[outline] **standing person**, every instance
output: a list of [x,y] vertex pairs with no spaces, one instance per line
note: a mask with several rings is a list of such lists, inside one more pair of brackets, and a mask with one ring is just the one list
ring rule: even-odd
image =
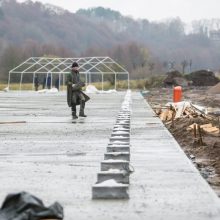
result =
[[55,89],[56,87],[59,92],[60,83],[60,81],[59,77],[58,77],[55,82]]
[[51,89],[51,74],[48,74],[47,81],[47,89]]
[[37,74],[34,78],[34,83],[35,91],[38,91],[39,83],[39,79]]
[[46,77],[44,77],[42,84],[42,89],[45,89],[46,81]]
[[80,105],[80,109],[79,114],[80,117],[87,117],[84,112],[85,106],[85,102],[86,102],[90,99],[87,95],[82,92],[82,87],[86,86],[85,85],[85,83],[80,80],[79,70],[79,66],[77,62],[73,62],[72,66],[71,73],[68,74],[67,79],[67,102],[69,107],[71,107],[72,111],[72,117],[73,119],[77,119],[78,118],[76,114],[76,106],[79,105]]

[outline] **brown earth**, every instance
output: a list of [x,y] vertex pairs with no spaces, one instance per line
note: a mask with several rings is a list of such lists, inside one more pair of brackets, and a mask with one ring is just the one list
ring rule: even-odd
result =
[[214,86],[209,89],[208,88],[208,92],[207,90],[208,94],[220,94],[220,81],[218,84]]
[[191,81],[192,81],[192,85],[195,86],[213,86],[217,84],[220,80],[216,77],[214,73],[208,70],[198,70],[200,71],[196,71],[191,73],[187,75],[186,76],[187,79]]
[[175,70],[175,71],[168,72],[166,73],[167,77],[165,78],[163,82],[164,84],[164,86],[187,86],[188,84],[187,80],[184,77],[180,72]]
[[[211,115],[212,116],[202,114],[194,115],[182,115],[184,116],[176,119],[174,119],[172,123],[169,117],[168,117],[164,124],[175,138],[182,148],[188,157],[192,160],[195,165],[200,171],[202,175],[210,184],[220,197],[220,134],[216,133],[202,131],[201,134],[202,143],[198,139],[198,133],[196,138],[195,133],[193,129],[189,129],[191,128],[193,123],[199,124],[197,125],[211,124],[211,126],[219,127],[218,117]],[[201,88],[196,87],[183,90],[183,101],[190,101],[194,104],[205,106],[209,109],[219,110],[220,106],[220,94],[211,94],[207,93],[208,89],[207,87]],[[162,108],[164,110],[166,103],[172,101],[172,89],[166,88],[159,89],[153,89],[147,94],[146,99],[158,115]]]

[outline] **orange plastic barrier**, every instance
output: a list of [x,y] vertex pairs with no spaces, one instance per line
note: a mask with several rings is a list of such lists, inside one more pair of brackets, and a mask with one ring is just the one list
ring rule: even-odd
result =
[[182,98],[182,87],[181,86],[177,86],[173,88],[173,102],[180,102]]

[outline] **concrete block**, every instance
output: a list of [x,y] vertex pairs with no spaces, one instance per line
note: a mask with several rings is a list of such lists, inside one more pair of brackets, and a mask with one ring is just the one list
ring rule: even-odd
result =
[[129,174],[123,171],[116,172],[113,170],[114,171],[109,170],[111,171],[105,171],[99,172],[97,176],[97,181],[98,179],[97,183],[99,183],[103,182],[107,180],[114,179],[116,182],[125,184],[129,184]]
[[123,114],[129,114],[130,116],[130,110],[120,110],[118,113],[118,115]]
[[110,140],[109,144],[114,145],[128,145],[131,143],[128,141],[124,140],[118,141],[120,140]]
[[130,132],[125,132],[115,131],[117,132],[112,132],[111,137],[119,137],[117,136],[121,137],[119,136],[126,137],[130,137]]
[[119,114],[118,113],[117,118],[130,118],[130,114]]
[[122,120],[130,120],[130,116],[126,115],[118,115],[117,117],[118,121],[119,119]]
[[129,170],[129,162],[124,160],[105,160],[101,162],[101,171],[107,171],[111,169],[125,170]]
[[105,183],[112,180],[109,180],[99,184],[95,184],[92,188],[92,199],[129,199],[128,188],[128,184],[125,184],[117,183],[113,185],[109,185],[108,183]]
[[130,153],[128,152],[107,152],[109,153],[105,153],[104,158],[106,160],[112,159],[113,160],[123,160],[130,161]]
[[121,123],[119,122],[128,123],[130,124],[130,119],[118,119],[117,117],[116,122],[117,124],[118,122]]
[[130,130],[130,125],[116,125],[118,124],[114,125],[113,130],[120,128],[121,129],[125,129]]
[[130,137],[125,137],[123,136],[120,135],[116,136],[110,137],[110,142],[118,141],[125,142],[129,142],[130,141]]
[[120,117],[122,116],[116,118],[117,122],[118,121],[120,120],[121,121],[129,121],[130,123],[130,117]]
[[130,134],[130,129],[121,127],[120,125],[119,127],[117,127],[113,128],[113,132],[124,131],[125,132],[129,132]]
[[114,125],[113,130],[117,129],[124,130],[129,130],[130,132],[130,125],[127,126],[123,125]]
[[115,124],[118,125],[130,125],[130,121],[125,121],[123,120],[124,121],[119,120],[121,121],[117,120]]
[[117,118],[118,119],[126,120],[130,120],[130,115],[118,115]]
[[130,152],[130,146],[128,145],[117,145],[119,146],[112,145],[108,145],[107,150],[107,152]]
[[124,119],[126,118],[117,118],[117,122],[118,121],[130,122],[130,118]]

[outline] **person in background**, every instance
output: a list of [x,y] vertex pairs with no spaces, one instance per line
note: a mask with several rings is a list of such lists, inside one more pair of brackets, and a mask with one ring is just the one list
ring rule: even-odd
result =
[[35,91],[38,91],[39,85],[39,80],[38,75],[35,75],[34,79],[34,83]]
[[86,86],[85,85],[85,83],[80,80],[79,67],[78,63],[77,62],[73,62],[72,66],[71,71],[72,72],[67,75],[67,102],[69,107],[71,107],[72,113],[72,117],[73,119],[77,119],[76,108],[77,105],[80,105],[80,109],[79,114],[80,117],[87,117],[84,112],[85,108],[85,102],[86,102],[90,99],[87,95],[82,92],[82,87]]
[[42,89],[45,89],[46,83],[46,78],[45,76],[42,82]]
[[48,74],[47,81],[47,89],[51,89],[51,74]]
[[58,76],[55,82],[55,89],[56,87],[59,92],[60,83],[60,80]]

